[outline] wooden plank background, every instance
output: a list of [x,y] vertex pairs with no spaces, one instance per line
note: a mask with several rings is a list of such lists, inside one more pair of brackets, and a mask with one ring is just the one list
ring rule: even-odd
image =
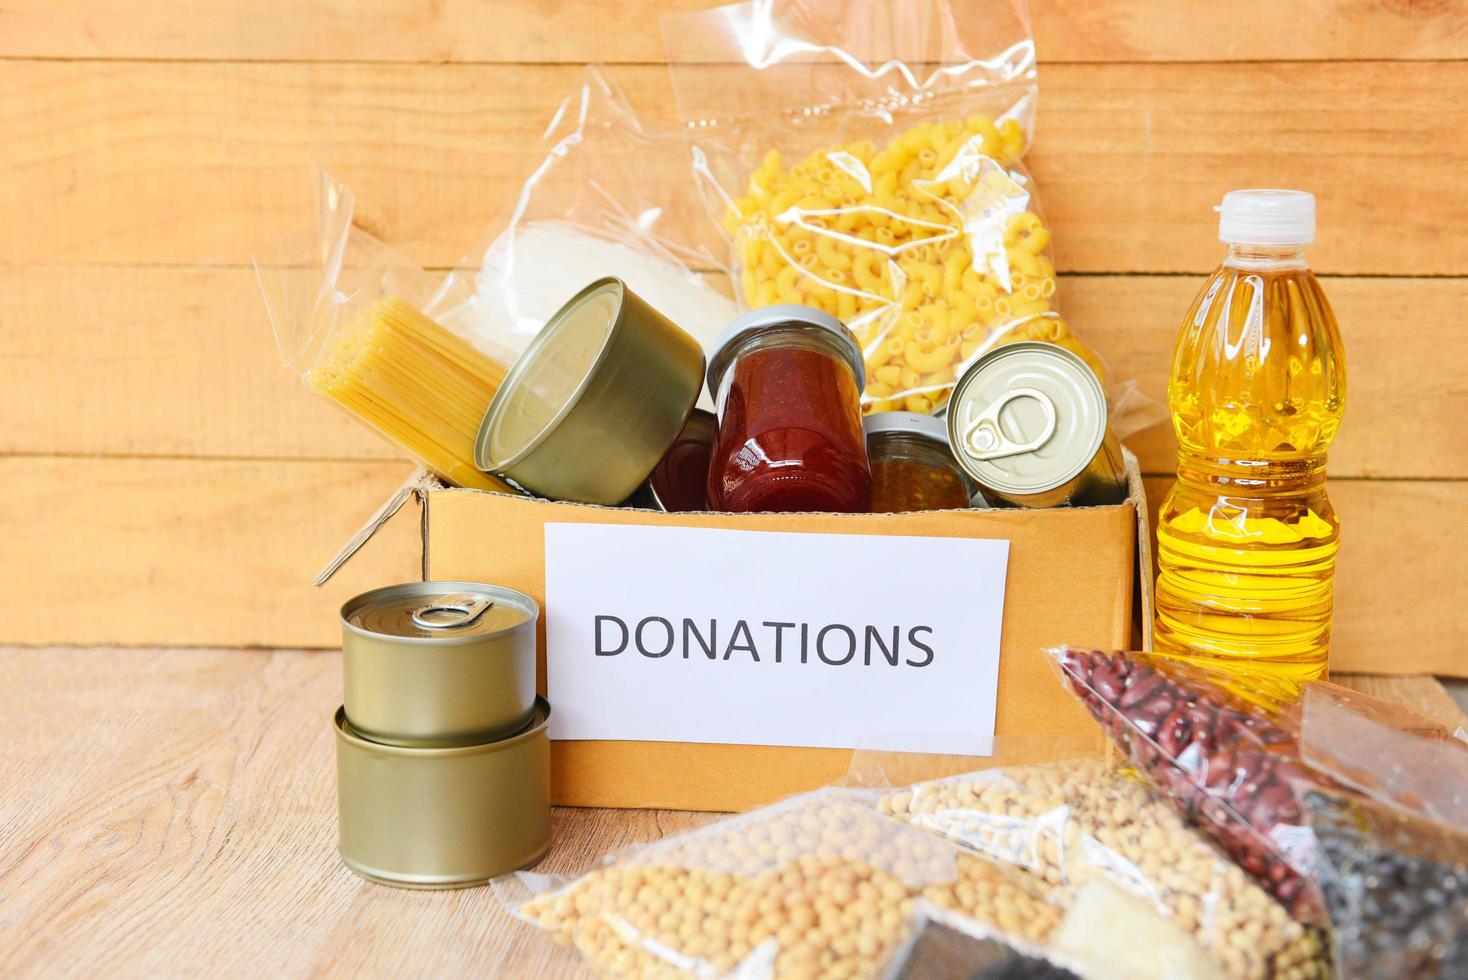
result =
[[[661,10],[708,7],[704,0],[606,2],[307,0],[285,6],[249,0],[201,0],[188,6],[115,0],[0,0],[0,422],[0,590],[7,598],[0,644],[333,646],[335,604],[358,587],[416,574],[413,521],[401,519],[326,591],[309,590],[309,577],[411,469],[371,436],[310,395],[279,365],[248,258],[254,249],[310,219],[309,162],[324,161],[360,196],[362,224],[428,268],[458,261],[521,181],[552,109],[578,80],[581,62],[606,60],[638,106],[660,112],[669,96],[656,23]],[[1331,463],[1332,493],[1345,523],[1336,654],[1340,669],[1391,670],[1409,648],[1420,668],[1468,675],[1460,553],[1468,547],[1468,378],[1460,333],[1468,286],[1468,131],[1468,4],[1454,0],[1238,0],[1204,5],[1152,0],[1037,0],[1031,7],[1042,63],[1038,138],[1029,160],[1054,229],[1069,315],[1123,375],[1158,396],[1178,319],[1218,252],[1210,207],[1228,188],[1258,184],[1309,187],[1320,197],[1320,245],[1312,252],[1340,318],[1350,357],[1350,408]],[[1165,427],[1135,438],[1153,493],[1164,490],[1174,447]]]

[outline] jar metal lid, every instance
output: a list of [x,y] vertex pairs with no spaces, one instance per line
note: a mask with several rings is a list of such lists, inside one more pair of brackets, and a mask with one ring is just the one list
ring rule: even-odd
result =
[[949,445],[948,428],[945,420],[926,414],[901,411],[889,411],[870,414],[863,419],[863,429],[867,437],[877,434],[890,433],[919,436],[940,444],[947,449]]
[[857,383],[858,391],[864,391],[866,380],[864,358],[860,345],[851,330],[836,317],[819,309],[796,304],[780,304],[749,311],[732,321],[718,336],[708,356],[707,380],[709,393],[716,397],[722,377],[732,361],[732,350],[741,342],[758,333],[793,325],[808,326],[828,331],[843,342],[843,347]]
[[949,440],[956,460],[981,486],[1009,494],[1039,494],[1060,487],[1085,470],[1100,449],[1107,433],[1108,415],[1104,392],[1093,370],[1076,353],[1047,342],[1019,342],[996,348],[973,363],[960,377],[951,396],[947,420]]
[[355,597],[343,605],[340,616],[345,628],[357,634],[418,644],[453,644],[533,626],[539,614],[538,604],[528,595],[504,587],[456,581],[452,582],[416,582],[379,588]]

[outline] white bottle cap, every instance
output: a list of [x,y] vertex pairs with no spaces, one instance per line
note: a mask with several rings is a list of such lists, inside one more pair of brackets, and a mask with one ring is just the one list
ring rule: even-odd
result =
[[1247,189],[1228,192],[1215,210],[1219,213],[1219,241],[1232,244],[1271,245],[1301,245],[1313,243],[1315,235],[1315,200],[1313,194],[1301,191],[1274,189]]

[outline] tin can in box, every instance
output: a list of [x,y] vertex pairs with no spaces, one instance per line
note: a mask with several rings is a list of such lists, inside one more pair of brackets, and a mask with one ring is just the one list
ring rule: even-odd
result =
[[364,878],[399,887],[434,889],[472,886],[535,863],[547,850],[550,837],[550,793],[549,704],[540,699],[526,728],[507,737],[483,743],[449,747],[392,746],[363,738],[339,708],[335,718],[338,770],[340,855],[347,867]]
[[341,610],[343,633],[344,710],[352,728],[366,738],[385,744],[443,746],[485,742],[516,732],[532,720],[536,699],[536,622],[540,611],[534,599],[514,589],[468,582],[421,582],[379,588],[348,601]]
[[611,276],[587,286],[552,317],[518,358],[491,401],[476,438],[475,465],[541,497],[592,504],[617,505],[631,496],[652,472],[681,431],[703,387],[704,355],[698,342],[637,297],[621,280]]
[[1094,372],[1080,357],[1060,346],[1042,342],[1021,342],[998,347],[976,360],[957,380],[946,415],[949,440],[957,461],[990,497],[1027,507],[1104,505],[1122,503],[1127,492],[1124,462],[1119,441],[1110,429],[1104,390]]

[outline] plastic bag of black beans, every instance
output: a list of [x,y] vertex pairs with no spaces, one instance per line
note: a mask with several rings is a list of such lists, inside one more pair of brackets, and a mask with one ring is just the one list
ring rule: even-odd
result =
[[1109,882],[1147,901],[1154,910],[1181,927],[1226,976],[1240,980],[1323,977],[1326,973],[1325,946],[1319,931],[1295,922],[1284,908],[1165,802],[1136,773],[1120,771],[1097,759],[1079,759],[1059,763],[990,769],[917,783],[884,793],[877,801],[879,810],[989,858],[1022,867],[1043,880],[1056,901],[1069,908],[1083,890],[1096,881]]
[[631,850],[570,882],[526,873],[496,884],[496,890],[514,914],[574,945],[600,975],[634,977],[846,978],[877,977],[914,929],[915,917],[925,906],[942,909],[1022,942],[1042,943],[1061,921],[1063,911],[1044,897],[1042,884],[1022,870],[1002,867],[878,813],[869,799],[852,790],[828,789],[800,796]]
[[1339,976],[1367,980],[1461,980],[1468,977],[1468,833],[1368,800],[1312,788],[1301,795],[1305,817],[1316,838],[1314,871],[1331,923],[1333,953]]
[[1181,812],[1298,919],[1324,924],[1317,894],[1308,885],[1313,842],[1296,797],[1296,787],[1317,783],[1331,788],[1332,782],[1307,767],[1299,757],[1298,734],[1288,718],[1243,698],[1215,682],[1206,673],[1151,654],[1057,648],[1047,651],[1059,667],[1065,685],[1080,698],[1119,748]]

